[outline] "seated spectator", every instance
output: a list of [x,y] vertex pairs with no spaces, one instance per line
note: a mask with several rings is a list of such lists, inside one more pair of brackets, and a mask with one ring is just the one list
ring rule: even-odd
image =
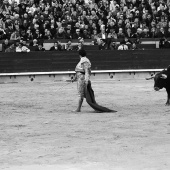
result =
[[2,44],[2,50],[4,53],[6,49],[9,48],[10,44],[8,39],[5,39],[3,43]]
[[125,37],[130,38],[132,38],[133,34],[131,28],[127,28],[125,31]]
[[79,41],[76,49],[77,51],[82,50],[84,50],[84,44],[80,42]]
[[119,44],[118,50],[128,50],[128,46],[125,44],[121,44],[120,46]]
[[159,44],[159,48],[168,49],[170,48],[170,44],[166,37],[164,35],[164,37],[160,39]]
[[91,39],[93,39],[95,44],[98,44],[98,42],[100,39],[96,29],[94,29],[91,36]]
[[0,24],[0,40],[4,40],[6,37],[6,33],[4,29],[3,28],[2,24]]
[[135,43],[133,42],[131,47],[130,50],[138,50],[139,49]]
[[33,40],[33,35],[30,29],[29,28],[26,32],[26,39],[29,40]]
[[167,36],[166,33],[165,29],[162,27],[161,27],[158,33],[158,38],[162,38]]
[[65,46],[65,50],[68,51],[72,51],[73,50],[72,41],[70,40],[69,39]]
[[13,23],[9,24],[7,28],[5,30],[6,36],[9,40],[11,36],[11,35],[14,31],[14,29],[12,24]]
[[152,27],[149,33],[149,38],[157,38],[158,36],[158,32],[157,32],[155,27]]
[[33,35],[33,39],[37,39],[38,40],[39,39],[43,39],[43,36],[39,29],[36,29],[34,34]]
[[124,32],[123,34],[123,29],[121,28],[119,28],[119,30],[117,34],[117,37],[120,38],[124,38],[125,36]]
[[16,49],[14,43],[13,43],[4,51],[7,52],[16,52]]
[[105,27],[102,27],[101,31],[98,35],[100,39],[107,39],[107,34],[105,30]]
[[31,51],[35,51],[38,47],[38,41],[39,40],[36,39],[32,40],[29,44],[29,48]]
[[76,29],[76,31],[73,35],[73,39],[83,38],[83,35],[80,31],[80,29]]
[[144,28],[146,29],[143,29],[143,33],[142,38],[149,38],[150,34],[149,35],[148,29]]
[[36,47],[35,51],[45,51],[45,48],[44,48],[42,43],[39,43],[37,49]]
[[134,41],[135,44],[141,44],[141,40],[138,36]]
[[71,31],[71,29],[66,29],[65,38],[66,39],[72,39],[73,37]]
[[19,40],[21,38],[19,32],[17,31],[15,31],[11,34],[10,39],[11,40]]
[[75,49],[76,51],[83,50],[84,50],[84,39],[80,37],[79,36],[78,41],[79,39],[78,44]]
[[170,26],[167,31],[167,37],[170,38]]
[[65,37],[65,32],[63,27],[59,28],[55,36],[55,39],[64,39]]
[[114,41],[112,41],[109,46],[109,49],[112,50],[117,50],[118,48],[118,46],[116,42]]
[[133,42],[126,37],[124,37],[123,41],[120,42],[120,44],[127,44],[125,45],[129,44],[133,44],[131,43]]
[[108,48],[108,46],[105,39],[100,39],[99,50],[107,50]]
[[43,35],[43,39],[50,40],[53,38],[51,33],[50,30],[46,29],[45,32],[44,37]]
[[50,49],[50,51],[61,51],[62,49],[61,45],[57,42],[56,43],[55,41],[54,46],[53,45]]
[[115,29],[110,29],[110,33],[109,31],[107,38],[111,38],[116,39],[118,38],[117,33],[116,34]]
[[89,30],[84,29],[83,32],[83,38],[86,39],[91,39],[91,36],[89,32],[87,31]]
[[30,52],[30,49],[28,48],[20,42],[19,42],[18,46],[16,48],[16,52]]

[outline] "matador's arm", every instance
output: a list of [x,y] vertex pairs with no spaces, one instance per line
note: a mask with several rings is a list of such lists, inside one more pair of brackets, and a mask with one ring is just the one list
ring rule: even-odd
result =
[[85,72],[85,81],[87,85],[88,83],[88,82],[90,79],[90,70],[89,63],[88,62],[84,62],[83,64]]

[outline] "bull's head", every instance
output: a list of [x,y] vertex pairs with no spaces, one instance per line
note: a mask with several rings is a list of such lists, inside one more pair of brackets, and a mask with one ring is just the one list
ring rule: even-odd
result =
[[167,76],[166,74],[158,73],[157,73],[154,78],[155,84],[154,83],[154,88],[157,92],[158,91],[163,88],[167,86],[166,85],[167,80],[166,82]]
[[158,91],[163,88],[166,87],[167,82],[166,78],[167,80],[167,71],[165,70],[162,71],[154,75],[150,75],[152,76],[149,78],[147,78],[147,80],[152,79],[154,79],[155,84],[154,82],[154,88],[157,92]]

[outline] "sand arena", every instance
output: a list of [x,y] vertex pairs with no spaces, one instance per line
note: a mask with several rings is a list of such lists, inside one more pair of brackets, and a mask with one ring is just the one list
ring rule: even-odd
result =
[[71,112],[77,105],[76,83],[69,84],[63,89],[57,90],[62,86],[68,82],[44,82],[14,83],[0,84],[0,169],[5,170],[95,170],[170,170],[170,106],[165,106],[166,98],[166,93],[164,89],[157,93],[153,89],[153,80],[147,81],[143,79],[142,80],[102,81],[92,81],[92,86],[95,92],[96,99],[98,103],[110,108],[119,111],[116,113],[96,113],[84,101],[82,111],[79,115]]

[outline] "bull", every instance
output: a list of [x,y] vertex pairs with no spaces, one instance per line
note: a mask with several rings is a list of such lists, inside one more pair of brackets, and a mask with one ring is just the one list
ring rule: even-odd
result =
[[154,79],[154,87],[155,91],[159,91],[161,89],[165,88],[167,93],[167,100],[166,105],[170,105],[170,66],[168,66],[168,68],[163,70],[160,72],[156,73],[156,74],[151,76],[150,78],[146,78],[146,80],[153,79]]

